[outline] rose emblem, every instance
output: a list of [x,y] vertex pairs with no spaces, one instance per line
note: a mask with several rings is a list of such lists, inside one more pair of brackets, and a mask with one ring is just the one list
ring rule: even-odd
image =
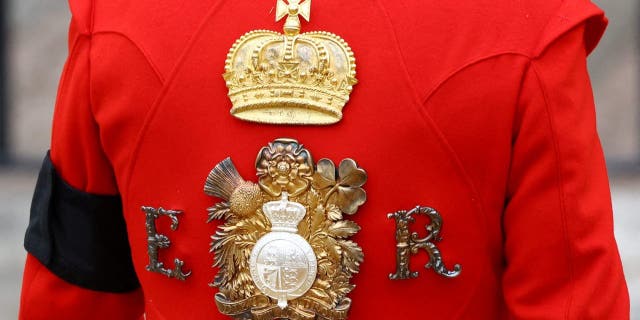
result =
[[276,197],[280,196],[282,192],[286,192],[291,196],[296,196],[308,189],[314,172],[313,163],[311,156],[307,150],[295,140],[287,139],[277,139],[261,149],[256,160],[257,174],[259,178],[259,185],[265,192],[272,196]]

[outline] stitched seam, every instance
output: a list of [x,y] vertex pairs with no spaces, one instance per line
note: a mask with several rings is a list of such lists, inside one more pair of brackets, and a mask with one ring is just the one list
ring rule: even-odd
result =
[[[525,58],[530,61],[531,58],[527,55],[523,53],[514,51],[506,51],[504,52],[494,53],[479,57],[471,60],[457,69],[453,71],[437,84],[433,88],[425,97],[420,111],[423,116],[430,118],[428,110],[424,105],[449,81],[459,74],[465,71],[469,68],[473,66],[491,59],[498,58],[504,56],[517,56]],[[484,210],[484,203],[481,198],[474,181],[466,170],[461,160],[451,145],[446,142],[455,158],[455,159],[459,164],[458,165],[468,181],[474,193],[473,194],[476,199],[477,205],[480,209],[484,217],[483,222],[486,230],[489,230],[487,223],[487,216]],[[524,82],[524,71],[523,73],[516,102],[518,101],[522,90],[522,86]],[[442,139],[446,141],[446,138],[434,121],[433,126],[437,128],[439,135],[443,135]],[[464,305],[468,305],[475,294],[471,294]],[[455,316],[459,318],[463,317],[463,312],[461,311]],[[491,242],[487,241],[487,248]],[[499,280],[500,276],[496,275]],[[504,184],[508,183],[506,180]]]
[[[524,85],[532,63],[530,58],[528,58],[528,61],[522,75],[516,100],[516,104],[514,107],[515,112],[514,113],[511,122],[511,141],[512,147],[517,141],[519,134],[519,126],[515,124],[518,118],[521,108],[522,110],[520,101],[524,90]],[[507,179],[505,182],[505,209],[510,201],[512,196],[509,191],[509,179],[512,175],[512,168],[513,154],[514,150],[512,149],[510,155],[509,165]],[[504,213],[502,216],[502,223],[503,239],[505,238],[504,231],[505,230],[504,223]],[[518,133],[514,132],[515,129],[518,129]]]
[[571,290],[568,299],[567,297],[566,308],[564,318],[569,320],[572,302],[575,289],[574,278],[574,271],[571,246],[570,246],[568,234],[568,223],[566,209],[564,185],[564,177],[561,168],[561,161],[560,148],[555,125],[553,119],[550,107],[548,95],[544,85],[532,60],[531,65],[531,69],[534,74],[541,92],[545,106],[545,110],[549,124],[550,130],[556,161],[556,184],[557,182],[563,236],[564,240],[565,254],[567,261],[570,286]]
[[158,80],[162,83],[164,83],[164,78],[161,73],[151,56],[143,47],[127,35],[124,33],[117,31],[105,30],[103,31],[98,31],[92,34],[95,35],[106,35],[111,34],[119,36],[123,38],[132,44],[144,57],[146,61],[153,71]]
[[558,12],[562,10],[566,4],[566,0],[562,0],[558,6],[552,14],[549,14],[549,18],[548,19],[540,30],[539,34],[537,36],[537,40],[534,45],[530,48],[531,52],[529,53],[533,56],[536,56],[540,54],[540,52],[538,49],[539,45],[544,37],[545,34],[551,23],[554,19],[558,17]]
[[514,143],[517,136],[513,130],[518,126],[514,125],[518,115],[518,111],[520,110],[520,102],[524,89],[524,85],[528,74],[531,68],[532,63],[532,59],[528,58],[527,64],[523,72],[519,86],[518,93],[516,99],[516,104],[514,107],[515,111],[511,122],[512,124],[512,143]]
[[[463,180],[465,181],[471,195],[474,199],[479,199],[479,193],[469,174],[468,174],[459,157],[442,132],[428,113],[424,112],[424,108],[413,82],[411,77],[409,76],[408,69],[400,48],[401,48],[393,23],[386,9],[380,0],[375,1],[383,13],[394,41],[394,48],[400,58],[400,62],[405,80],[412,90],[414,101],[414,108],[421,117],[424,125],[435,133],[438,142],[446,153],[450,155],[454,163],[454,167]],[[485,230],[488,230],[486,223],[487,222],[486,215],[483,206],[480,202],[473,201],[476,205],[484,217],[483,219]]]
[[[57,97],[60,97],[65,94],[64,90],[68,83],[69,72],[75,65],[75,58],[77,55],[77,49],[80,43],[80,39],[86,37],[86,35],[80,35],[75,38],[73,43],[65,65],[63,68],[62,74],[60,79],[60,83],[57,94]],[[52,125],[51,134],[51,140],[50,144],[53,144],[54,138],[55,132],[56,134],[57,121],[53,121]],[[54,110],[54,117],[55,119],[55,114],[59,111]]]
[[531,57],[523,53],[515,51],[505,51],[485,55],[470,59],[467,63],[463,64],[446,75],[440,80],[429,90],[427,92],[421,100],[423,105],[427,103],[428,101],[441,87],[458,74],[475,65],[490,59],[497,58],[506,55],[514,55],[524,57],[531,60]]
[[[532,52],[527,54],[522,52],[514,51],[506,51],[494,53],[489,54],[470,59],[467,64],[464,65],[453,71],[449,74],[443,77],[442,80],[438,81],[434,87],[426,94],[422,100],[425,104],[433,94],[435,92],[447,81],[456,74],[470,66],[485,60],[502,55],[519,55],[531,59],[536,55],[531,55],[537,50],[535,49],[539,46],[535,45],[530,49]],[[557,15],[550,15],[544,26],[540,30],[538,35],[538,39],[535,43],[539,44],[544,35],[546,30],[553,19]],[[559,10],[564,4],[563,0],[562,3],[558,6]]]
[[197,41],[199,39],[204,28],[210,20],[212,15],[217,11],[222,2],[221,0],[220,0],[213,4],[196,30],[193,36],[188,43],[178,59],[174,67],[168,76],[166,82],[163,86],[160,93],[149,110],[146,114],[143,124],[135,139],[135,143],[131,155],[131,161],[130,166],[127,170],[124,177],[126,184],[122,190],[125,191],[124,198],[127,200],[123,202],[125,205],[129,203],[131,195],[129,191],[131,186],[133,173],[138,163],[138,155],[141,149],[143,140],[150,125],[155,117],[160,106],[167,94],[172,83],[181,67],[186,60],[188,55]]
[[[466,63],[451,72],[441,80],[438,84],[434,86],[424,98],[423,105],[423,113],[428,114],[429,110],[426,105],[432,97],[436,95],[442,87],[457,76],[459,76],[470,68],[491,60],[509,56],[513,57],[526,59],[530,62],[530,57],[520,52],[514,51],[506,51],[502,52],[493,53],[471,59]],[[518,88],[518,94],[516,95],[514,109],[517,109],[517,101],[519,101],[523,86],[526,72],[528,68],[528,63],[521,75],[520,82]],[[506,179],[504,181],[504,189],[506,195],[508,183],[508,174]],[[485,204],[478,192],[478,200],[484,208]],[[512,128],[515,121],[516,112],[515,111],[511,120]],[[469,179],[474,183],[476,182],[469,174]],[[501,238],[504,239],[504,232]],[[499,278],[502,276],[498,275],[496,276]],[[507,172],[511,169],[507,168]],[[500,229],[504,231],[503,227]],[[461,158],[460,161],[462,163]]]
[[[423,104],[420,99],[411,77],[409,76],[408,69],[401,51],[399,42],[395,30],[394,26],[386,9],[380,0],[377,0],[376,2],[384,15],[394,40],[395,49],[401,61],[401,65],[403,69],[403,73],[405,80],[412,89],[415,109],[421,117],[425,126],[432,129],[437,137],[437,141],[442,147],[452,158],[458,173],[466,183],[472,196],[477,199],[479,199],[479,193],[469,174],[466,171],[459,157],[442,132],[428,113],[424,112]],[[486,222],[486,214],[484,213],[484,209],[481,203],[478,203],[477,206],[484,216],[485,228],[487,231]]]
[[[112,180],[114,183],[116,190],[118,189],[117,182],[117,178],[110,159],[106,154],[103,146],[100,131],[100,126],[96,119],[94,109],[93,101],[92,64],[92,60],[91,58],[93,46],[93,33],[95,21],[96,9],[95,0],[91,0],[91,13],[88,38],[88,51],[87,55],[88,65],[87,75],[88,89],[87,93],[88,97],[89,110],[98,139],[100,148],[101,157],[106,160],[110,168],[110,172]],[[89,175],[88,174],[86,180],[87,186],[89,183]]]
[[[91,117],[93,128],[95,131],[98,139],[99,145],[100,156],[105,159],[108,164],[110,168],[110,174],[113,182],[115,182],[115,186],[116,190],[118,189],[117,182],[117,178],[110,159],[106,154],[102,142],[100,129],[100,125],[97,120],[95,116],[95,112],[93,102],[93,96],[92,67],[92,61],[93,35],[92,31],[93,29],[93,19],[92,17],[91,27],[91,33],[87,35],[88,43],[88,47],[87,58],[88,62],[87,78],[88,76],[87,83],[88,87],[87,91],[88,106]],[[86,181],[86,185],[81,188],[86,190],[86,188],[89,184],[89,180],[91,179],[89,174],[87,174]],[[95,5],[92,8],[92,16],[94,11]]]
[[91,13],[89,29],[89,33],[93,33],[94,28],[95,16],[95,0],[91,0]]
[[415,100],[419,102],[419,95],[417,90],[412,79],[409,74],[408,69],[405,58],[402,52],[401,47],[397,35],[395,31],[394,25],[390,17],[388,12],[380,0],[377,0],[376,2],[380,8],[384,15],[385,19],[390,27],[389,29],[391,33],[394,42],[394,46],[395,50],[400,58],[400,63],[402,67],[403,74],[413,94]]
[[[482,202],[478,190],[459,157],[431,116],[425,111],[419,95],[409,74],[405,59],[402,54],[401,49],[394,26],[386,9],[380,0],[376,2],[383,13],[393,37],[396,52],[400,59],[400,63],[403,69],[403,74],[413,94],[414,104],[414,109],[420,116],[424,125],[427,129],[433,131],[436,137],[437,143],[439,143],[444,152],[450,156],[452,160],[454,169],[459,175],[466,186],[471,197],[472,206],[475,206],[482,216],[482,222],[484,230],[488,232],[488,219]],[[470,293],[467,297],[465,304],[469,304],[480,287],[476,286],[473,293]],[[489,250],[490,244],[488,237],[482,237],[485,243],[485,247]],[[461,318],[463,311],[462,309],[452,318]]]
[[88,96],[89,107],[91,114],[93,120],[97,127],[97,123],[95,119],[95,115],[92,104],[93,99],[92,96],[92,70],[91,56],[93,40],[93,30],[95,18],[95,0],[91,0],[91,15],[89,24],[89,33],[88,38],[89,42],[88,55],[87,60],[88,58],[88,92],[89,98]]
[[[535,57],[539,57],[543,55],[546,51],[551,46],[565,35],[573,30],[582,26],[585,26],[585,31],[588,26],[590,20],[595,18],[605,16],[596,6],[596,11],[592,11],[594,7],[593,3],[589,2],[590,8],[588,13],[582,13],[579,17],[579,19],[573,20],[571,22],[566,29],[561,32],[558,32],[544,44],[541,41],[543,37],[544,31],[540,37],[540,40],[538,44],[534,49],[532,53]],[[563,2],[556,12],[551,18],[559,18],[563,19],[563,15],[557,14],[565,9],[566,2]],[[544,30],[546,30],[552,19],[550,19]],[[586,41],[585,43],[585,51],[586,49]]]
[[[466,182],[472,196],[478,200],[476,205],[484,217],[484,222],[485,230],[488,230],[486,213],[477,188],[471,177],[466,170],[461,160],[455,150],[449,143],[441,129],[437,125],[423,106],[434,93],[446,82],[459,72],[476,63],[490,58],[496,56],[507,54],[520,55],[529,59],[529,56],[520,52],[508,52],[496,53],[471,61],[457,70],[452,72],[449,76],[445,77],[426,95],[425,99],[421,99],[408,72],[408,69],[403,55],[401,49],[393,23],[384,5],[378,0],[377,3],[384,15],[394,40],[395,48],[399,56],[405,79],[412,90],[415,106],[415,108],[421,116],[425,125],[432,128],[438,137],[438,141],[441,145],[453,159],[458,172]],[[487,241],[487,248],[489,243]]]
[[[151,56],[136,42],[125,34],[117,31],[97,31],[92,34],[92,44],[96,36],[106,36],[111,35],[119,37],[123,39],[132,45],[144,58],[147,64],[152,70],[156,80],[160,82],[161,86],[165,82],[159,70],[151,58]],[[103,151],[104,157],[108,160],[115,177],[115,171],[113,168],[113,164],[108,156],[104,152],[104,146],[101,140],[101,148]],[[99,131],[100,124],[95,119],[95,106],[92,102],[91,112],[93,116]],[[93,90],[94,89],[90,88],[90,101],[93,102]],[[115,180],[119,190],[120,189],[119,180],[116,175]],[[91,73],[91,67],[90,70],[90,87],[92,82]],[[149,107],[150,110],[152,104]],[[130,157],[130,154],[126,155]],[[98,132],[98,133],[100,137],[100,133]]]

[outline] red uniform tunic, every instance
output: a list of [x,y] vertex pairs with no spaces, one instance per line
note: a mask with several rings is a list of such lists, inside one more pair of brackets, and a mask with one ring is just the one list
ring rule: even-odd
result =
[[[354,239],[363,248],[365,259],[354,281],[350,319],[499,319],[507,318],[564,319],[623,319],[629,316],[628,294],[614,237],[610,198],[604,160],[596,130],[593,100],[585,62],[607,24],[602,12],[587,0],[517,1],[492,0],[456,1],[364,1],[314,0],[310,23],[303,23],[303,31],[324,30],[338,34],[348,42],[356,55],[358,80],[340,123],[328,126],[268,125],[241,121],[229,115],[230,104],[222,75],[226,53],[236,39],[249,30],[260,29],[281,30],[272,13],[276,1],[129,1],[73,0],[68,59],[61,80],[54,118],[51,158],[61,176],[72,186],[90,193],[121,194],[133,261],[142,289],[125,294],[103,293],[73,286],[56,277],[31,256],[26,261],[20,319],[137,319],[145,312],[147,319],[226,319],[217,310],[213,299],[216,289],[208,286],[216,273],[208,246],[216,225],[206,223],[206,209],[216,201],[202,192],[205,177],[215,164],[230,155],[245,179],[255,175],[254,160],[259,149],[274,138],[291,137],[303,143],[317,158],[353,158],[368,172],[367,201],[353,218],[363,228]],[[427,258],[414,256],[411,269],[421,271],[417,279],[393,281],[387,275],[395,271],[395,225],[386,214],[418,205],[436,207],[445,223],[439,245],[446,265],[462,264],[461,276],[449,280],[421,268]],[[144,270],[148,262],[143,205],[182,210],[179,229],[172,232],[167,224],[159,223],[159,231],[171,237],[172,246],[159,254],[167,265],[177,256],[193,274],[183,282]],[[423,226],[416,222],[411,228],[419,232]]]

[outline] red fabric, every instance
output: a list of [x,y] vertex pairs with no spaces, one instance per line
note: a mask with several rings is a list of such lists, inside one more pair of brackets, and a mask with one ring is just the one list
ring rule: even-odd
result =
[[[202,192],[205,176],[215,164],[230,155],[244,178],[253,180],[255,155],[264,144],[278,137],[293,137],[305,145],[315,158],[353,158],[368,172],[367,201],[353,218],[363,228],[354,240],[362,246],[366,259],[353,283],[351,319],[499,319],[518,318],[575,319],[629,318],[628,295],[613,234],[607,177],[595,127],[594,108],[584,59],[600,38],[606,23],[602,12],[587,0],[543,1],[313,1],[311,22],[302,24],[305,31],[326,30],[343,36],[356,54],[358,80],[340,123],[330,126],[272,126],[239,121],[229,115],[230,104],[222,76],[224,60],[233,41],[251,29],[281,29],[281,23],[273,23],[272,1],[201,1],[182,4],[167,0],[133,1],[96,1],[89,11],[83,1],[72,5],[79,36],[63,76],[55,115],[52,148],[53,161],[72,185],[92,192],[121,193],[135,266],[144,291],[144,308],[147,319],[223,319],[212,302],[216,289],[208,286],[216,272],[208,246],[216,225],[206,223],[206,208],[216,202]],[[459,262],[464,269],[457,279],[445,279],[424,268],[426,253],[412,257],[412,269],[421,273],[417,279],[391,282],[386,275],[395,271],[394,223],[385,214],[417,205],[435,206],[444,218],[443,241],[438,244],[447,267]],[[159,222],[158,231],[170,237],[171,247],[160,252],[160,259],[171,267],[173,258],[180,258],[193,273],[184,283],[144,270],[148,262],[144,215],[139,208],[143,205],[183,210],[178,231],[170,230],[167,222]],[[24,301],[46,296],[55,276],[40,281],[42,290],[29,289],[34,262],[28,261],[23,292],[23,317],[37,307]],[[77,307],[60,304],[61,310],[79,308],[78,315],[67,319],[81,319],[90,304],[79,297]],[[122,310],[141,310],[139,295],[120,306]],[[70,286],[62,294],[77,297],[96,295]],[[419,232],[423,226],[416,222],[412,229]]]
[[[83,19],[77,19],[75,14],[71,24],[69,41],[70,53],[61,78],[54,117],[51,154],[52,161],[60,175],[72,186],[83,191],[98,194],[117,194],[118,190],[110,162],[105,156],[101,146],[98,127],[91,110],[89,77],[91,41]],[[77,287],[62,280],[48,270],[34,256],[28,255],[24,272],[19,319],[28,320],[45,319],[49,320],[90,319],[139,319],[144,311],[142,290],[124,294],[116,294],[93,291]]]
[[[581,42],[585,29],[581,26],[561,37],[539,57],[531,61],[526,72],[520,96],[520,104],[517,112],[512,165],[507,192],[508,202],[504,216],[506,269],[503,278],[503,287],[507,303],[514,316],[542,318],[551,313],[570,319],[584,319],[601,318],[620,319],[628,317],[628,297],[621,267],[617,262],[618,256],[614,237],[607,174],[599,140],[595,128],[596,121],[591,90],[584,60],[585,48]],[[530,241],[537,238],[543,241]]]
[[77,287],[62,280],[48,270],[34,256],[28,255],[25,267],[19,319],[32,320],[40,319],[47,320],[94,319],[141,319],[142,310],[142,291],[138,290],[131,293],[121,294],[97,292]]

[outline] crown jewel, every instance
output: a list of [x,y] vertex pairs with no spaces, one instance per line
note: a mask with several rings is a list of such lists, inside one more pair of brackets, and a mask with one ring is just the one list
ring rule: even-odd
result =
[[300,34],[301,23],[299,16],[309,21],[311,0],[302,1],[298,0],[278,0],[276,10],[276,22],[286,16],[283,35],[273,31],[261,30],[251,31],[245,34],[234,43],[227,56],[224,76],[232,104],[231,114],[238,118],[249,121],[278,124],[329,124],[337,122],[342,118],[342,109],[347,102],[353,86],[357,83],[355,76],[355,60],[352,50],[342,38],[329,32],[312,32]]

